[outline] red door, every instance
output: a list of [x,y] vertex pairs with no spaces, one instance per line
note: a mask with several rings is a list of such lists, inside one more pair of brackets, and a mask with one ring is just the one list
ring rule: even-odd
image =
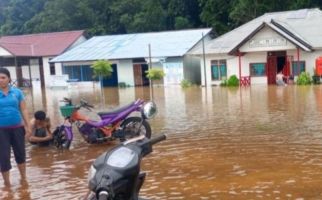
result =
[[266,65],[267,71],[267,76],[268,84],[276,84],[277,65],[277,61],[276,56],[268,56],[267,59],[267,67]]
[[141,86],[143,85],[142,74],[142,69],[141,64],[133,64],[134,78],[135,87],[136,86]]

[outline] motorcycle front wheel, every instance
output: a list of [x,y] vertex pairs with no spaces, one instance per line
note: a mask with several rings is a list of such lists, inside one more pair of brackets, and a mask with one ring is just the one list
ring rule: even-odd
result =
[[122,129],[123,128],[125,140],[127,140],[140,135],[143,135],[148,138],[151,138],[151,127],[149,123],[145,120],[144,119],[142,123],[142,118],[140,117],[130,117],[126,119],[125,119],[121,125]]
[[57,127],[57,128],[53,133],[53,141],[55,146],[59,149],[69,149],[70,147],[71,141],[67,139],[67,134],[65,130],[64,129],[64,128]]

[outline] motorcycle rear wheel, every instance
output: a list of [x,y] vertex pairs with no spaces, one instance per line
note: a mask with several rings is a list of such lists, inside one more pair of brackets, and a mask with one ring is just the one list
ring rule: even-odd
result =
[[141,117],[130,117],[126,119],[125,119],[122,124],[121,127],[123,128],[125,140],[127,140],[140,135],[145,135],[145,137],[150,138],[151,138],[151,127],[149,123],[145,120],[144,119],[140,128],[140,126],[142,119]]

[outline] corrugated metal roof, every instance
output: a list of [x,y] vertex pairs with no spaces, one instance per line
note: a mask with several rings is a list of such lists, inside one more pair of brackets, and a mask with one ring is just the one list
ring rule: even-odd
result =
[[90,39],[76,47],[54,58],[51,62],[61,62],[84,61],[89,61],[103,59],[110,59],[108,60],[118,59],[137,58],[148,57],[149,55],[148,45],[151,44],[151,51],[152,57],[171,57],[182,56],[201,40],[202,34],[205,36],[211,31],[210,27],[206,29],[180,30],[176,31],[155,32],[149,33],[124,34],[120,35],[96,36]]
[[0,37],[0,46],[7,50],[12,54],[16,56],[55,56],[60,54],[68,48],[82,36],[83,36],[84,31],[67,31],[65,32],[42,33],[36,34],[24,35],[10,36],[6,36]]
[[[314,49],[318,48],[322,48],[322,11],[316,8],[314,9],[304,9],[291,11],[268,13],[261,16],[217,38],[211,41],[206,44],[205,49],[206,54],[211,54],[228,53],[244,40],[257,28],[264,23],[274,26],[275,25],[271,24],[272,20],[282,25],[286,29],[299,38],[304,41],[308,44]],[[197,48],[192,51],[188,54],[202,54],[202,48]]]

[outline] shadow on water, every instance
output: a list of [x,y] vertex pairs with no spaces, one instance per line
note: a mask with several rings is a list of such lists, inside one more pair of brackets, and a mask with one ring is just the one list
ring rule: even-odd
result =
[[[296,199],[322,199],[322,193],[322,86],[292,86],[282,87],[259,85],[243,88],[224,88],[220,87],[204,88],[189,88],[184,90],[175,86],[154,88],[154,99],[159,108],[159,113],[151,122],[154,135],[161,132],[168,134],[168,139],[155,147],[154,152],[143,161],[142,169],[149,173],[141,192],[142,196],[152,199]],[[13,186],[10,192],[5,190],[0,182],[0,199],[80,199],[86,192],[88,168],[94,159],[104,151],[114,146],[117,142],[101,145],[88,145],[77,134],[70,151],[60,152],[51,147],[43,148],[27,146],[27,169],[29,186],[20,185],[18,173],[15,164],[12,173]],[[100,90],[96,85],[82,86],[75,85],[68,89],[52,89],[33,91],[33,98],[30,91],[25,91],[30,112],[40,109],[45,109],[55,125],[62,121],[59,111],[59,101],[64,96],[73,97],[75,103],[83,98],[96,105],[94,112],[82,111],[95,119],[95,111],[112,109],[130,102],[138,98],[149,99],[149,88],[144,87],[134,88],[104,88],[105,100],[100,99]]]

